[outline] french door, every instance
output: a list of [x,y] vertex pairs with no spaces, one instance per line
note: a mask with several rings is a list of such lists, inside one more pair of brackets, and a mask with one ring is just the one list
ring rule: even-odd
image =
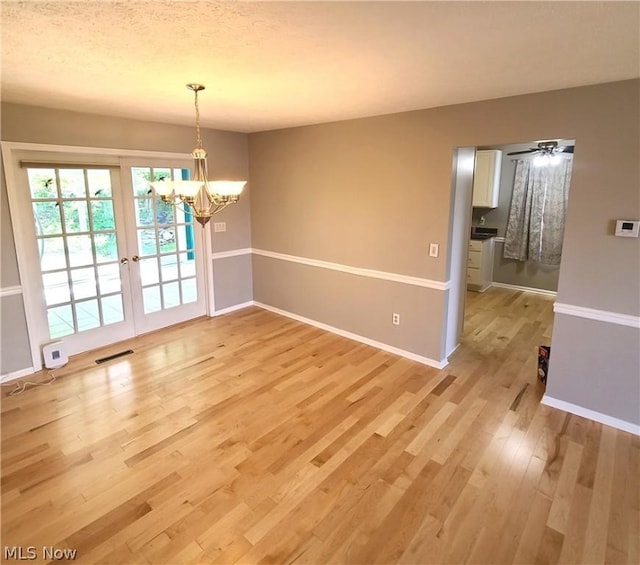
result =
[[27,256],[28,273],[21,272],[25,289],[36,304],[28,313],[31,339],[40,347],[47,342],[62,340],[69,354],[79,353],[202,315],[206,312],[205,276],[202,255],[203,234],[187,209],[163,203],[151,194],[150,182],[162,178],[177,179],[189,176],[184,162],[123,160],[118,165],[22,163],[18,177],[22,180],[17,201],[21,217],[31,219],[32,229],[23,230],[29,240],[22,247]]
[[188,206],[163,203],[151,193],[149,182],[162,179],[175,180],[188,178],[189,170],[176,164],[149,161],[143,162],[139,160],[122,160],[123,193],[125,209],[127,213],[127,248],[132,252],[127,261],[133,278],[132,292],[134,316],[137,333],[143,333],[203,315],[206,311],[205,274],[201,257],[203,246],[203,231],[189,212]]
[[32,238],[26,248],[29,253],[29,273],[21,274],[26,283],[26,290],[40,302],[34,310],[35,321],[29,319],[40,346],[48,341],[63,340],[69,353],[73,354],[130,337],[134,334],[129,272],[121,267],[119,259],[126,252],[125,243],[119,233],[124,227],[124,218],[121,203],[117,197],[119,190],[119,170],[111,167],[61,165],[57,166],[43,166],[33,163],[21,169],[27,188],[22,191],[23,217],[33,218]]

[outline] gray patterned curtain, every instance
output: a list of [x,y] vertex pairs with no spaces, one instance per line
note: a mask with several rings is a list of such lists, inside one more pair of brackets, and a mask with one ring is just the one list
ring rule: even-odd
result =
[[559,265],[561,257],[565,215],[572,167],[572,158],[563,157],[558,163],[549,162],[541,166],[535,164],[530,160],[517,160],[513,192],[506,230],[503,257],[522,261],[531,261],[551,265]]

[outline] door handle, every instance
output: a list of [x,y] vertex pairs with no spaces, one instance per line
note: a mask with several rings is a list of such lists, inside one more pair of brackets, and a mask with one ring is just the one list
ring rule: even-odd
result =
[[139,257],[138,255],[134,255],[133,257],[132,255],[132,259],[134,262],[138,262],[139,261]]
[[128,263],[128,259],[127,257],[123,257],[120,259],[120,263],[123,264],[123,265]]

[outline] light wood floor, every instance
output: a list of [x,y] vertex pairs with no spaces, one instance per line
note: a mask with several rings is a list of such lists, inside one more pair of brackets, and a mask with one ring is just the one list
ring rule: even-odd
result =
[[[464,342],[442,372],[253,307],[217,319],[201,319],[79,358],[57,372],[57,383],[2,400],[2,547],[35,546],[40,561],[43,546],[77,549],[77,563],[575,563],[638,563],[640,559],[640,438],[538,404],[544,390],[537,381],[537,345],[550,343],[552,298],[493,288],[483,294],[469,293]],[[130,347],[136,353],[99,366],[94,358]]]

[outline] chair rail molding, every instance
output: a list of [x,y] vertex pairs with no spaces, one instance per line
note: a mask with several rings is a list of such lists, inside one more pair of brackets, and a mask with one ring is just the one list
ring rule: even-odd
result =
[[390,272],[352,266],[320,260],[285,254],[254,248],[252,252],[257,255],[275,259],[297,263],[315,267],[327,269],[365,277],[380,279],[442,291],[450,290],[451,286],[451,280],[445,282]]
[[640,316],[636,316],[601,310],[578,306],[557,302],[554,305],[554,312],[567,315],[625,326],[640,329]]
[[2,297],[22,294],[23,291],[22,286],[18,285],[15,286],[5,287],[0,288],[0,298]]
[[235,249],[225,251],[215,252],[211,253],[211,259],[216,260],[234,257],[248,255],[252,254],[253,252],[252,248],[241,248]]

